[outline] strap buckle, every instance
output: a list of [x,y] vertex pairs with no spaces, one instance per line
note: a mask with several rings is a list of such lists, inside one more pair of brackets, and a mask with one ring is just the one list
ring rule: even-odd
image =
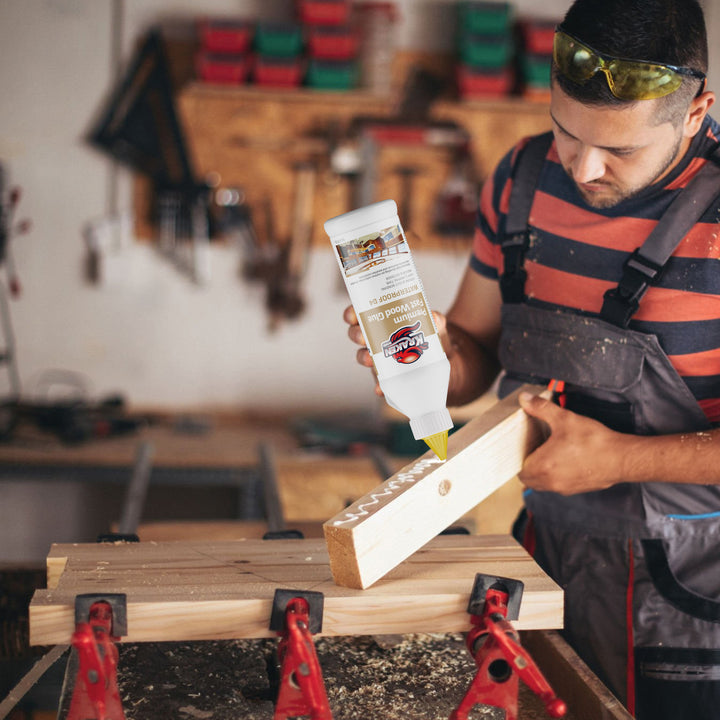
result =
[[658,264],[641,255],[638,247],[624,263],[622,276],[618,286],[605,292],[601,313],[601,317],[618,326],[626,328],[639,306],[640,301],[650,285],[657,284],[662,276],[664,266]]
[[507,303],[519,303],[523,301],[525,296],[524,290],[528,272],[523,268],[525,255],[528,247],[528,240],[527,231],[506,235],[501,244],[501,248],[504,258],[504,268],[499,280],[502,298]]

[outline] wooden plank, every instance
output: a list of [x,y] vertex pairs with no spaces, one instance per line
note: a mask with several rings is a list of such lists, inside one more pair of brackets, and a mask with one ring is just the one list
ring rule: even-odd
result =
[[325,523],[324,530],[333,577],[339,585],[355,588],[368,588],[398,564],[517,474],[525,458],[543,440],[543,427],[519,408],[517,396],[523,390],[542,395],[546,390],[535,386],[524,386],[454,433],[449,440],[447,461],[441,461],[430,450],[417,461],[406,466],[374,490]]
[[632,717],[622,704],[572,649],[556,631],[531,631],[522,634],[521,642],[535,660],[546,678],[558,696],[566,702],[570,712],[578,718],[598,720],[632,720]]
[[69,642],[73,631],[74,598],[81,593],[126,592],[128,599],[128,642],[208,640],[271,637],[268,625],[275,588],[320,591],[325,597],[322,635],[394,634],[416,632],[460,632],[470,627],[466,607],[476,572],[519,578],[526,584],[517,629],[553,628],[562,626],[563,592],[511,537],[458,535],[437,537],[366,592],[340,587],[333,582],[324,539],[54,545],[47,562],[55,577],[54,585],[35,593],[29,609],[31,644],[39,645]]

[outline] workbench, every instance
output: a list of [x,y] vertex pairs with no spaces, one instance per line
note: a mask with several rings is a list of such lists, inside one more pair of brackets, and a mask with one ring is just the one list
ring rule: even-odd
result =
[[[153,446],[152,471],[138,534],[145,540],[197,539],[231,539],[237,537],[261,537],[266,529],[260,475],[260,445],[271,448],[281,509],[287,525],[298,527],[308,536],[321,537],[321,524],[385,480],[373,458],[367,454],[348,456],[303,450],[293,432],[291,418],[210,414],[186,423],[181,417],[151,424],[131,434],[68,445],[31,427],[20,427],[11,440],[0,443],[0,486],[6,499],[7,519],[0,507],[0,548],[0,565],[42,566],[51,542],[92,542],[100,534],[108,532],[118,520],[140,443],[149,442]],[[521,485],[514,480],[475,508],[465,523],[470,531],[486,533],[507,533],[521,504]],[[385,456],[391,474],[407,463],[407,457]],[[22,543],[30,559],[8,557],[9,548]],[[20,522],[19,513],[34,527],[11,527]],[[22,512],[10,511],[17,499]]]
[[[332,585],[321,541],[299,540],[157,543],[55,546],[48,558],[48,591],[37,591],[30,608],[31,637],[37,643],[67,642],[73,627],[72,602],[79,592],[127,592],[127,642],[120,643],[119,686],[128,720],[161,717],[262,720],[273,717],[276,638],[267,626],[275,586],[320,590],[325,596],[324,624],[314,639],[334,720],[377,718],[385,720],[448,718],[473,680],[476,667],[463,642],[463,631],[470,628],[466,605],[474,572],[522,578],[526,586],[515,627],[522,632],[524,643],[558,694],[569,704],[568,720],[629,720],[629,715],[555,633],[533,628],[557,627],[561,620],[562,593],[519,546],[507,536],[448,536],[437,538],[369,590],[353,590]],[[545,716],[542,703],[521,684],[519,720],[537,720]],[[503,720],[496,710],[475,713],[479,720]]]
[[[473,677],[475,666],[459,634],[410,634],[395,636],[365,636],[350,638],[320,638],[316,644],[334,720],[446,720],[461,699]],[[127,720],[147,720],[164,717],[186,720],[273,720],[273,706],[268,678],[268,663],[272,664],[274,640],[238,640],[197,643],[146,643],[121,646],[118,680]],[[531,631],[523,633],[523,643],[534,650],[534,657],[557,691],[570,704],[566,720],[632,720],[627,712],[555,632]],[[521,684],[519,698],[519,720],[544,720],[548,717],[539,699]],[[504,720],[500,711],[488,707],[474,710],[473,720]]]
[[[41,566],[51,542],[90,542],[118,521],[141,443],[150,443],[153,451],[150,481],[141,520],[153,522],[151,531],[182,537],[189,527],[172,526],[160,527],[157,522],[184,521],[195,523],[195,532],[216,533],[215,521],[225,522],[225,531],[247,535],[246,523],[264,519],[259,447],[264,444],[274,453],[284,514],[288,521],[313,520],[319,524],[381,481],[370,457],[345,458],[302,452],[286,418],[209,415],[188,422],[180,418],[149,424],[134,433],[68,445],[32,427],[20,427],[11,439],[0,444],[0,485],[6,502],[0,511],[0,563]],[[15,559],[9,551],[16,545],[29,550],[24,556]],[[311,504],[307,491],[310,487],[319,488]],[[230,526],[239,520],[242,526],[233,530]]]

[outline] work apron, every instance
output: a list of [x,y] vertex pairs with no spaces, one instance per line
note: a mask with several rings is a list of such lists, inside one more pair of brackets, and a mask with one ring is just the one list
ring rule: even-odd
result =
[[[720,486],[664,483],[621,483],[602,491],[563,496],[555,493],[530,491],[524,496],[534,535],[534,555],[539,564],[563,587],[565,594],[565,632],[571,645],[621,700],[643,720],[717,720],[720,716]],[[702,442],[710,426],[704,413],[654,337],[598,318],[528,306],[516,293],[509,303],[505,292],[499,353],[505,373],[499,391],[504,395],[522,382],[545,383],[554,378],[565,381],[566,408],[599,420],[615,430],[642,435],[689,433],[687,442]]]
[[[661,483],[623,484],[602,491],[565,496],[549,492],[527,492],[524,503],[532,518],[536,560],[565,590],[565,629],[569,642],[624,703],[631,705],[634,691],[637,717],[645,719],[718,718],[720,710],[720,576],[720,487]],[[636,434],[662,434],[708,430],[706,417],[653,336],[617,328],[600,320],[519,305],[504,306],[500,358],[507,373],[501,391],[510,391],[514,384],[526,381],[543,383],[554,376],[565,380],[566,407],[627,430],[629,421],[634,421]]]

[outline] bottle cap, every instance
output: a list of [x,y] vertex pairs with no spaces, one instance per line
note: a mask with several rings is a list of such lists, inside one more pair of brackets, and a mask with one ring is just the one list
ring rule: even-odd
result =
[[[438,410],[410,419],[410,426],[416,440],[422,439],[427,442],[432,436],[443,435],[446,437],[448,432],[453,426],[453,422],[449,412],[446,408]],[[440,457],[440,453],[436,450],[437,440],[432,444],[428,443],[431,448]]]
[[394,200],[383,200],[349,212],[325,221],[324,228],[331,239],[340,237],[350,232],[356,233],[362,232],[363,228],[379,224],[397,222],[397,206]]
[[441,409],[433,411],[410,419],[410,426],[416,441],[441,432],[450,430],[453,426],[453,422],[449,412],[445,407]]

